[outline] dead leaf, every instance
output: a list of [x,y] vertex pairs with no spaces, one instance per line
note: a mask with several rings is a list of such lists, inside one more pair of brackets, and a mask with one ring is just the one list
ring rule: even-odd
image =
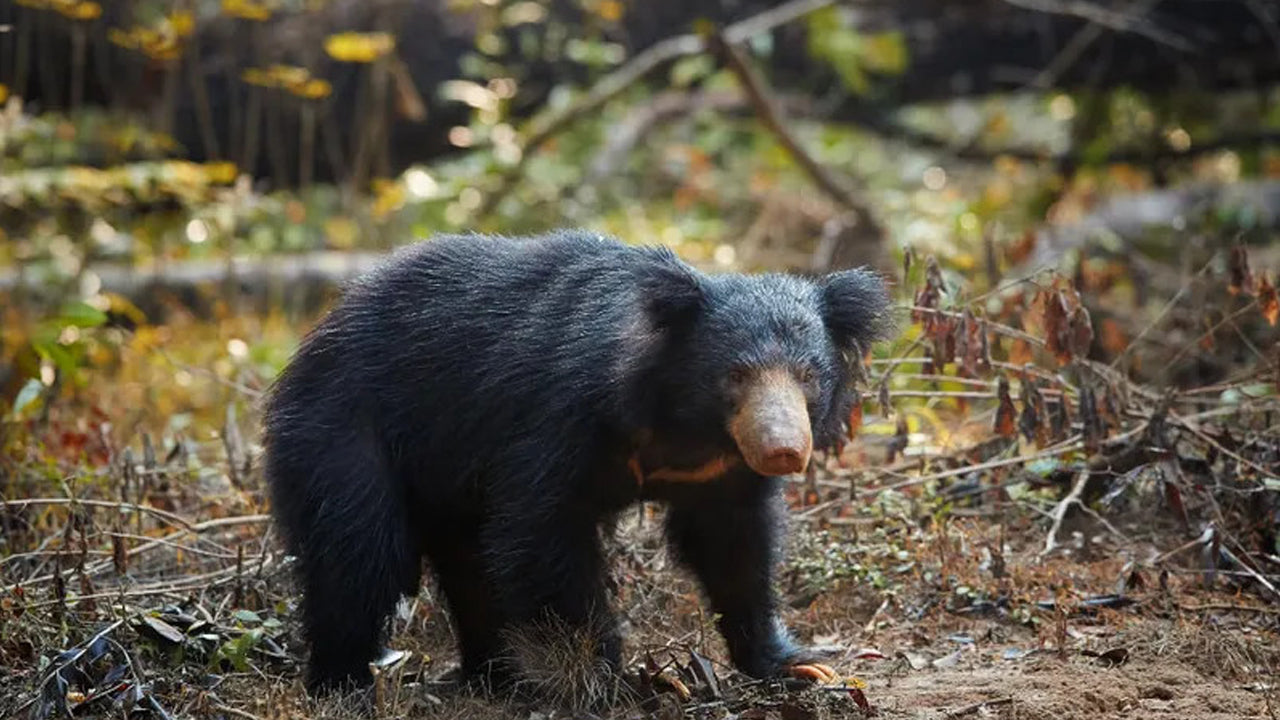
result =
[[141,617],[138,629],[152,637],[174,645],[181,645],[185,639],[185,635],[168,623],[156,617],[145,615]]
[[1229,261],[1229,280],[1228,291],[1233,295],[1243,294],[1252,296],[1255,286],[1255,279],[1251,271],[1247,251],[1242,245],[1236,245],[1232,249]]
[[1264,274],[1258,284],[1257,294],[1260,311],[1271,326],[1275,327],[1280,319],[1280,296],[1278,296],[1276,288],[1268,276]]
[[1017,433],[1017,412],[1011,397],[1007,377],[1001,376],[999,380],[998,389],[999,406],[997,411],[995,423],[995,431],[999,436],[1007,438],[1015,437]]

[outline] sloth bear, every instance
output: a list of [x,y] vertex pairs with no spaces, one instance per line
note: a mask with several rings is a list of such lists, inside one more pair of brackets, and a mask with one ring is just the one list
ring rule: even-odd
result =
[[780,477],[804,471],[814,450],[838,445],[855,397],[852,384],[870,344],[887,332],[888,298],[883,282],[868,270],[849,270],[814,279],[778,274],[702,274],[663,248],[629,246],[597,234],[568,231],[533,237],[443,236],[402,249],[347,289],[341,301],[309,334],[271,389],[265,412],[266,471],[276,518],[303,582],[303,629],[311,649],[307,684],[313,691],[365,685],[398,598],[418,592],[424,557],[446,599],[460,645],[462,671],[467,677],[512,678],[503,633],[546,620],[589,632],[601,662],[621,666],[621,641],[610,611],[599,529],[629,505],[649,499],[667,504],[666,533],[675,555],[700,581],[736,668],[757,678],[785,674],[826,680],[835,675],[794,644],[778,620],[773,577],[780,550]]

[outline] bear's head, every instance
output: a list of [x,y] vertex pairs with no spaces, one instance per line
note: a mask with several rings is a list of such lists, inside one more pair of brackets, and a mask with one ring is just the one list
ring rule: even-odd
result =
[[668,256],[642,274],[641,292],[647,314],[661,346],[648,380],[659,424],[683,441],[738,454],[753,471],[768,477],[803,472],[815,447],[826,449],[838,444],[854,400],[853,376],[872,343],[889,332],[889,299],[883,279],[867,269],[847,270],[812,279],[780,274],[744,275],[736,274],[706,275]]

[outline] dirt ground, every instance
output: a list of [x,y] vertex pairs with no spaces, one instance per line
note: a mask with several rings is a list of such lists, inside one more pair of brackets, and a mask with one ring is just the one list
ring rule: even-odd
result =
[[[846,678],[843,685],[804,688],[743,678],[724,663],[726,655],[693,581],[670,561],[661,539],[660,511],[627,515],[609,544],[616,608],[625,633],[629,684],[622,688],[601,679],[591,659],[562,648],[528,644],[518,654],[522,667],[543,695],[514,701],[479,697],[439,681],[456,660],[452,631],[430,583],[394,619],[391,647],[406,654],[386,669],[375,693],[362,699],[312,702],[300,683],[306,649],[296,633],[297,590],[263,515],[217,521],[198,543],[155,545],[129,567],[128,577],[111,579],[111,555],[66,572],[67,582],[38,585],[0,597],[0,718],[53,718],[64,708],[76,717],[134,717],[260,720],[355,718],[363,708],[380,718],[475,720],[552,720],[557,718],[799,720],[875,715],[887,719],[1014,718],[1280,719],[1280,609],[1222,572],[1208,584],[1192,553],[1169,552],[1186,542],[1185,532],[1154,518],[1140,501],[1130,516],[1112,515],[1113,530],[1130,538],[1122,544],[1080,522],[1064,524],[1072,538],[1044,554],[1045,521],[1034,513],[976,505],[927,523],[884,502],[858,505],[847,513],[822,495],[793,507],[790,557],[780,577],[784,619],[804,643],[833,649],[828,663]],[[103,632],[109,646],[93,652],[90,640]],[[96,571],[96,584],[76,578]]]

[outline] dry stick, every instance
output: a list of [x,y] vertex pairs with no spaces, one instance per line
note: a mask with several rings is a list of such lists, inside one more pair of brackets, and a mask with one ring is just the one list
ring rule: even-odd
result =
[[1260,573],[1245,562],[1224,544],[1219,547],[1219,551],[1226,555],[1226,557],[1243,569],[1242,572],[1252,578],[1267,589],[1274,595],[1280,598],[1280,590]]
[[880,493],[897,490],[933,481],[970,473],[1014,465],[1060,455],[1078,450],[1084,446],[1078,434],[1063,443],[1034,453],[1000,460],[995,460],[908,479],[891,485],[860,491],[860,495]]
[[[258,515],[240,516],[214,519],[193,524],[163,537],[155,539],[126,551],[126,557],[132,557],[158,547],[162,547],[191,532],[197,533],[218,528],[244,524],[268,523],[271,519],[271,515],[262,514]],[[55,575],[47,574],[23,582],[0,588],[0,593],[8,593],[21,586],[30,586],[51,581]],[[83,571],[85,575],[91,577],[114,566],[111,559],[87,565]],[[83,503],[96,503],[101,501],[81,501]]]
[[773,133],[790,156],[824,193],[837,204],[856,213],[860,222],[869,222],[871,217],[869,210],[863,205],[854,200],[850,190],[846,188],[811,155],[804,149],[796,138],[786,127],[781,118],[781,111],[769,94],[764,81],[743,56],[741,52],[722,34],[712,34],[709,39],[712,49],[721,56],[739,81],[756,113],[769,131]]
[[946,718],[957,718],[976,713],[988,708],[1011,704],[1015,701],[1013,697],[1006,697],[983,701],[959,708],[955,710],[949,711],[943,716]]
[[[1045,347],[1045,341],[1023,331],[1004,324],[988,320],[987,325],[989,329],[1012,338],[1023,340],[1037,347]],[[911,305],[907,309],[917,312],[930,313],[952,319],[959,319],[963,318],[963,313],[928,307]]]
[[1241,456],[1225,447],[1202,431],[1195,422],[1191,420],[1189,416],[1181,416],[1170,410],[1169,417],[1174,421],[1220,452],[1242,464],[1266,476],[1274,474],[1269,470]]
[[1137,14],[1131,14],[1096,5],[1090,2],[1078,2],[1066,0],[1060,3],[1052,0],[1005,0],[1008,4],[1038,12],[1079,18],[1104,27],[1114,32],[1122,32],[1135,34],[1184,53],[1192,53],[1199,50],[1191,41],[1176,33],[1162,29]]
[[1280,616],[1280,609],[1268,607],[1262,607],[1223,603],[1210,603],[1201,605],[1190,605],[1180,604],[1176,606],[1181,610],[1194,612],[1217,611],[1250,612],[1263,614],[1276,615]]
[[1110,364],[1111,368],[1115,369],[1121,361],[1125,359],[1136,346],[1149,332],[1157,327],[1180,300],[1185,293],[1189,290],[1193,282],[1199,280],[1208,270],[1217,257],[1216,253],[1193,277],[1184,282],[1174,296],[1168,300],[1154,319],[1148,324],[1130,341],[1122,352],[1116,356]]
[[1087,469],[1079,472],[1070,492],[1056,507],[1053,514],[1053,522],[1046,540],[1045,548],[1039,554],[1042,558],[1051,553],[1057,546],[1056,539],[1070,506],[1074,504],[1083,507],[1080,498],[1087,483],[1090,474]]
[[[706,46],[705,41],[696,34],[687,34],[662,40],[641,52],[619,69],[607,75],[594,85],[585,97],[564,110],[533,122],[528,137],[522,145],[519,159],[502,175],[498,187],[487,196],[479,211],[480,215],[488,214],[508,193],[521,176],[530,156],[546,142],[582,117],[593,112],[618,96],[658,67],[677,58],[702,52]],[[833,4],[836,0],[792,0],[767,11],[730,25],[723,31],[727,42],[740,42]]]
[[1206,338],[1228,323],[1252,310],[1257,306],[1256,297],[1253,301],[1225,316],[1219,321],[1207,329],[1204,333],[1189,341],[1165,364],[1165,368],[1171,368],[1188,352]]
[[[1092,21],[1074,35],[1043,71],[1036,76],[1028,86],[1033,89],[1046,89],[1052,87],[1058,80],[1103,34],[1104,27]],[[1144,14],[1161,1],[1159,0],[1144,0],[1132,9],[1135,17]]]
[[0,500],[0,507],[7,508],[13,508],[43,505],[64,505],[77,504],[89,506],[146,513],[189,530],[193,527],[193,523],[182,517],[173,513],[155,508],[125,502],[70,498],[27,498],[11,500]]
[[[121,619],[113,622],[101,630],[86,642],[82,643],[79,649],[45,676],[40,685],[41,692],[48,682],[59,673],[81,659],[88,650],[96,644],[98,640],[113,632],[123,624],[125,620]],[[41,697],[42,693],[37,691],[36,695],[17,709],[20,712],[28,707]]]

